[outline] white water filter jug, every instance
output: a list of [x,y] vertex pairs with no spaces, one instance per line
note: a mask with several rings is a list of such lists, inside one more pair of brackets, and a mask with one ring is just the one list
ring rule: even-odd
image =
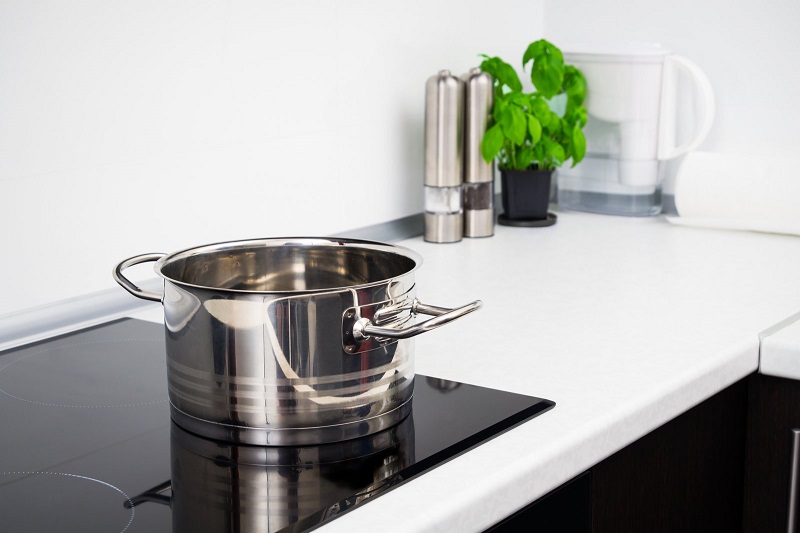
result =
[[[625,43],[614,45],[584,45],[567,48],[564,53],[565,61],[581,70],[587,81],[586,105],[588,113],[588,121],[584,131],[587,141],[587,153],[584,160],[573,169],[566,165],[558,172],[558,205],[566,209],[618,215],[645,216],[658,214],[661,210],[662,163],[696,148],[709,132],[714,117],[714,97],[710,83],[705,75],[694,63],[655,44],[643,43]],[[687,140],[678,145],[676,141],[677,116],[684,116],[691,106],[694,112],[694,130]],[[679,79],[691,80],[693,98],[678,98]]]

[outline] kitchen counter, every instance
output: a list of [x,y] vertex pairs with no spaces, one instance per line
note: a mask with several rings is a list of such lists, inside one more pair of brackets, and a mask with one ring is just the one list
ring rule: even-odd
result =
[[[497,226],[495,237],[434,245],[417,238],[398,243],[420,252],[425,262],[416,275],[419,299],[432,305],[457,306],[477,298],[484,300],[484,309],[441,329],[416,338],[416,368],[419,373],[552,399],[557,407],[323,526],[322,531],[481,531],[707,398],[759,368],[759,335],[800,312],[800,238],[672,226],[661,217],[638,219],[560,212],[557,225],[533,229]],[[135,316],[160,321],[159,307]]]

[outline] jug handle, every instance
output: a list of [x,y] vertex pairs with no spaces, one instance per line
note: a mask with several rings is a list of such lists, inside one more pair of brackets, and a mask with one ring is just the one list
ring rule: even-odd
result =
[[[662,83],[662,102],[659,121],[659,136],[658,159],[663,160],[675,158],[697,148],[706,137],[711,129],[715,113],[715,99],[711,84],[704,72],[694,63],[685,57],[677,55],[669,55],[665,60],[664,71]],[[680,146],[674,146],[677,112],[677,82],[676,69],[681,69],[689,75],[695,84],[699,98],[699,105],[702,117],[692,138]]]

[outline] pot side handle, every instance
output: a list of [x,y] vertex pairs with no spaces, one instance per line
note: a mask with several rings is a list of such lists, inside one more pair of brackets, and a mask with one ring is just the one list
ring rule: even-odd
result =
[[406,339],[424,333],[442,326],[477,310],[481,308],[483,304],[481,300],[477,300],[463,306],[453,309],[440,307],[424,304],[418,300],[414,300],[411,311],[414,314],[423,314],[435,317],[412,326],[400,328],[392,328],[376,326],[368,319],[362,318],[353,325],[353,337],[356,341],[360,342],[370,337],[376,337],[396,339]]
[[119,263],[112,272],[115,281],[131,294],[139,298],[158,302],[162,301],[163,295],[155,292],[147,291],[141,289],[123,275],[122,271],[130,267],[141,263],[158,260],[166,255],[162,253],[152,253],[134,256]]

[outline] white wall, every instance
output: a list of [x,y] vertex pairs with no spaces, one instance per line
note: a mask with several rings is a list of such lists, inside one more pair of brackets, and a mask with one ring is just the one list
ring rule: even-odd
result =
[[800,17],[800,3],[795,0],[765,0],[758,2],[734,2],[722,0],[545,0],[545,36],[557,43],[596,41],[633,40],[658,42],[697,63],[708,76],[715,90],[717,110],[713,129],[699,149],[729,154],[797,155],[800,144],[800,108],[797,103],[800,84],[800,70],[797,66],[797,55],[800,50],[800,33],[797,28]]
[[201,243],[266,236],[325,235],[421,212],[424,85],[426,78],[445,67],[459,74],[478,63],[477,53],[484,52],[518,60],[527,43],[543,35],[543,0],[495,0],[488,11],[482,0],[424,0],[210,1],[140,0],[124,2],[40,0],[6,0],[0,4],[0,297],[0,315],[115,286],[109,272],[124,257],[151,251],[171,251]]
[[477,63],[476,53],[487,52],[516,62],[527,43],[543,35],[557,42],[620,39],[655,40],[696,61],[716,86],[717,120],[702,149],[731,153],[797,152],[800,140],[797,99],[800,71],[794,64],[800,40],[794,27],[800,18],[800,1],[782,0],[748,3],[646,0],[416,0],[401,2],[357,0],[277,1],[104,1],[4,0],[0,8],[0,315],[114,286],[109,273],[115,262],[136,253],[173,250],[201,243],[262,236],[329,234],[405,216],[421,211],[422,129],[425,79],[443,67],[460,73]]

